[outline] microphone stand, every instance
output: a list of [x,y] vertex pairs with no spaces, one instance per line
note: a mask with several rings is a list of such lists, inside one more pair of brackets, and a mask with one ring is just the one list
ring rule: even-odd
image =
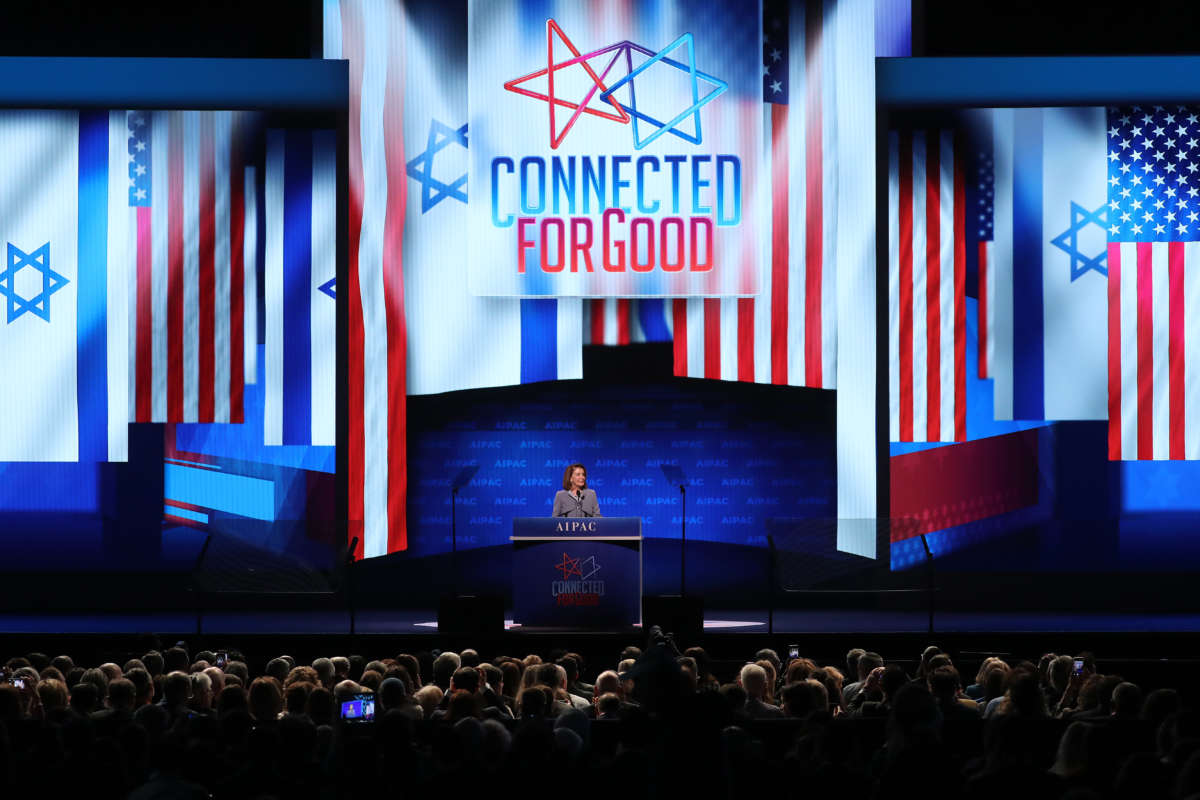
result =
[[472,479],[479,469],[479,464],[465,466],[452,481],[451,492],[451,538],[452,550],[451,554],[452,592],[453,596],[458,597],[458,581],[457,542],[456,513],[457,499],[460,488],[469,484]]
[[681,597],[686,596],[686,489],[684,484],[680,483],[678,487],[681,495],[681,543],[680,572],[680,593]]

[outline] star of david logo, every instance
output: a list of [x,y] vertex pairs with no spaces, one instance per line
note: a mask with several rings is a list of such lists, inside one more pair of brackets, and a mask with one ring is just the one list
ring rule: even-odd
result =
[[1090,271],[1094,271],[1107,278],[1107,247],[1102,247],[1096,255],[1085,254],[1079,250],[1079,234],[1090,224],[1097,225],[1103,233],[1107,233],[1108,221],[1107,216],[1108,208],[1107,204],[1101,206],[1094,211],[1089,211],[1075,202],[1071,202],[1071,220],[1068,229],[1051,240],[1052,244],[1066,253],[1070,258],[1071,282]]
[[[642,149],[661,136],[669,132],[694,144],[702,144],[700,108],[711,102],[718,96],[728,90],[727,83],[696,69],[694,38],[691,33],[684,33],[664,49],[652,55],[648,60],[619,80],[607,92],[601,93],[601,98],[607,100],[613,93],[626,84],[630,84],[630,105],[626,110],[634,117],[633,130],[636,149]],[[656,64],[670,66],[689,73],[693,103],[667,122],[662,122],[638,111],[632,81]],[[674,60],[666,58],[667,54],[685,45],[688,62],[686,66]],[[638,119],[658,127],[656,131],[642,140],[638,132]],[[695,135],[689,135],[675,127],[689,116],[693,117]],[[700,80],[716,87],[701,98],[699,85]]]
[[332,299],[336,300],[336,277],[330,279],[318,287],[318,291],[322,292]]
[[562,572],[563,580],[567,580],[572,574],[582,578],[581,559],[577,558],[572,559],[565,553],[563,553],[563,561],[554,567]]
[[[696,66],[694,40],[692,33],[685,33],[661,51],[655,52],[626,40],[583,54],[574,45],[552,18],[547,23],[547,67],[506,82],[503,88],[518,94],[547,102],[549,110],[550,142],[552,150],[557,148],[583,113],[621,124],[632,124],[635,149],[642,149],[667,132],[694,144],[701,144],[702,135],[699,109],[728,89],[727,83],[698,70]],[[655,65],[672,67],[687,73],[691,80],[691,105],[669,120],[664,122],[638,110],[634,80]],[[555,72],[578,65],[586,71],[591,83],[587,93],[578,104],[555,95]],[[555,35],[567,46],[573,57],[558,63],[553,58]],[[606,86],[605,80],[624,55],[626,74],[611,86]],[[556,110],[559,105],[574,112],[560,131],[557,126]],[[521,85],[546,76],[548,89],[544,94]],[[593,59],[611,53],[611,57],[599,75],[589,62]],[[681,47],[686,47],[688,64],[671,59],[666,55]],[[690,116],[693,120],[695,134],[689,134],[676,127]],[[613,94],[628,85],[629,105],[621,103]],[[638,126],[639,121],[655,127],[655,131],[643,139]],[[601,102],[613,106],[613,112],[590,106],[592,99],[598,96]],[[649,59],[634,69],[633,51],[646,55]],[[701,98],[701,81],[715,87]]]
[[465,172],[451,183],[446,183],[434,177],[433,172],[434,161],[436,154],[451,144],[458,144],[464,149],[468,149],[467,130],[467,123],[455,129],[448,126],[432,118],[425,151],[407,162],[407,175],[422,184],[422,214],[426,213],[448,196],[467,204],[466,184],[469,176]]
[[[31,312],[45,321],[50,322],[49,297],[69,283],[67,279],[50,268],[50,248],[49,241],[29,254],[9,242],[7,246],[7,255],[4,269],[0,274],[0,294],[7,298],[7,324],[10,324],[27,312]],[[24,298],[19,294],[16,283],[16,275],[26,267],[42,272],[42,290],[31,298]]]

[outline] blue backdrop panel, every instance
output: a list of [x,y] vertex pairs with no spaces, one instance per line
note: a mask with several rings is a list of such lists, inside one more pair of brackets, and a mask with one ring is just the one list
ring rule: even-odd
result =
[[587,465],[589,486],[597,491],[601,513],[607,516],[640,516],[646,537],[679,538],[682,515],[681,493],[664,479],[662,464],[678,466],[687,478],[687,538],[765,547],[765,520],[769,517],[830,517],[836,514],[833,393],[808,390],[755,387],[699,381],[656,385],[586,385],[549,384],[410,399],[409,484],[410,555],[418,556],[450,550],[451,480],[465,465],[479,465],[478,474],[459,494],[457,512],[459,548],[507,545],[513,517],[549,515],[566,466],[576,461]]

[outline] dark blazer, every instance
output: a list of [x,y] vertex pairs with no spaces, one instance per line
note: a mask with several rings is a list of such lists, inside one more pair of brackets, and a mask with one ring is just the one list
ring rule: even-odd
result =
[[582,498],[578,498],[574,493],[566,490],[559,490],[555,496],[553,506],[552,517],[601,517],[595,490],[585,488],[582,492]]

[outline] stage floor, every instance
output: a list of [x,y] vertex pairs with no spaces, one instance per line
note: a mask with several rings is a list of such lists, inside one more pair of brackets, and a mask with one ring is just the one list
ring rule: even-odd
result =
[[[941,612],[934,617],[935,633],[1053,633],[1057,632],[1134,633],[1200,633],[1200,614],[1130,614]],[[52,613],[5,613],[0,614],[0,634],[86,634],[189,633],[197,631],[196,612]],[[838,610],[807,611],[781,610],[774,613],[773,633],[883,633],[896,634],[928,632],[930,622],[925,612]],[[347,634],[352,630],[349,612],[245,611],[241,612],[205,612],[198,621],[205,634]],[[437,634],[435,609],[367,609],[356,613],[355,632],[359,634]],[[763,634],[768,632],[767,610],[710,610],[705,613],[705,632],[729,634]],[[535,634],[547,631],[517,625],[508,619],[510,632]]]

